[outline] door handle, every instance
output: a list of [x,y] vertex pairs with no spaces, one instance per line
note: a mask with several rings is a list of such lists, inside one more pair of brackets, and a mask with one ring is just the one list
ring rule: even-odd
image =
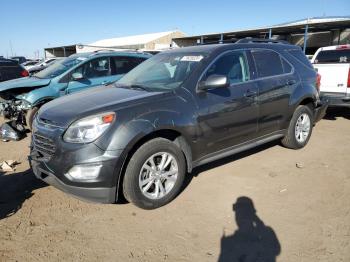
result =
[[286,83],[286,85],[290,85],[288,86],[296,84],[296,80],[290,79],[292,80],[288,80]]
[[244,95],[244,96],[250,98],[248,97],[253,97],[257,95],[257,92],[249,90],[247,90],[247,91]]

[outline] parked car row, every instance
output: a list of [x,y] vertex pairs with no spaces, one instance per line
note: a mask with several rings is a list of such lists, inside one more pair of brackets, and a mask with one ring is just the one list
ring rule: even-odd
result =
[[[309,141],[314,124],[323,117],[328,105],[319,95],[320,78],[299,47],[276,41],[257,41],[249,39],[232,44],[206,45],[165,51],[154,56],[136,53],[93,53],[73,56],[58,62],[32,77],[11,81],[0,86],[0,94],[6,94],[3,112],[14,118],[18,115],[28,118],[22,124],[32,125],[32,138],[30,160],[33,171],[37,177],[65,192],[86,200],[105,203],[115,203],[122,193],[127,200],[144,209],[157,208],[170,202],[180,192],[186,173],[198,166],[229,155],[278,139],[288,148],[296,149],[304,147]],[[76,92],[94,86],[82,92]]]
[[151,56],[151,54],[134,52],[105,52],[98,52],[79,54],[73,55],[67,58],[58,60],[53,64],[45,69],[29,77],[12,80],[0,84],[0,114],[15,122],[18,129],[23,130],[25,126],[31,129],[33,118],[40,107],[53,99],[85,89],[100,85],[104,85],[115,81],[136,66]]
[[170,202],[180,192],[186,173],[198,166],[229,155],[278,139],[286,148],[297,149],[304,147],[310,139],[313,127],[324,115],[328,106],[349,106],[350,86],[349,45],[322,48],[317,51],[310,62],[299,47],[279,41],[244,39],[233,44],[208,45],[171,50],[154,55],[137,52],[114,52],[108,51],[78,54],[57,61],[42,71],[29,77],[3,82],[0,86],[0,112],[18,125],[32,129],[30,163],[36,176],[63,191],[85,200],[104,203],[115,203],[120,197],[119,192],[129,201],[144,209],[157,208]]

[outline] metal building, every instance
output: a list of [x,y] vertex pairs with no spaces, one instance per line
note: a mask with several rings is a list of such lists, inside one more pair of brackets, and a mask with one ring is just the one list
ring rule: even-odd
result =
[[247,37],[260,38],[271,38],[281,40],[286,40],[291,43],[301,46],[306,54],[313,54],[320,47],[331,45],[344,44],[350,43],[350,16],[344,17],[320,17],[312,18],[290,22],[273,26],[256,28],[254,29],[240,30],[227,32],[198,35],[186,37],[182,37],[173,39],[174,43],[181,47],[202,44],[213,43],[234,42],[239,39]]
[[90,52],[98,50],[107,49],[119,50],[132,49],[142,50],[143,51],[160,50],[169,48],[172,44],[172,39],[175,38],[183,37],[185,34],[177,30],[171,31],[164,32],[130,36],[107,39],[100,40],[89,44],[77,44],[66,46],[55,47],[51,47],[45,48],[45,57],[66,57],[72,54],[86,52]]

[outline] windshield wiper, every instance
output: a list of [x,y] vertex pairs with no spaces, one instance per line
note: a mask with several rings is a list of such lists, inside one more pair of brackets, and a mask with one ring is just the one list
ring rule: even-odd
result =
[[121,88],[136,89],[144,90],[145,91],[149,91],[149,88],[145,86],[137,84],[125,85],[116,83],[115,86]]

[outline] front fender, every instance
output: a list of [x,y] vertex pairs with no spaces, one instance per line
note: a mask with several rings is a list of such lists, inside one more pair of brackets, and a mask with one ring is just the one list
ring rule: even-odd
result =
[[45,100],[48,98],[53,99],[58,97],[58,95],[57,91],[49,86],[46,86],[32,91],[23,96],[22,99],[26,100],[28,102],[33,106],[35,106],[37,105],[44,100]]
[[[187,138],[187,134],[188,130],[192,130],[191,128],[193,125],[184,119],[182,119],[182,115],[180,112],[170,111],[159,111],[155,112],[149,112],[142,114],[135,118],[117,127],[117,129],[111,128],[111,133],[104,135],[102,139],[96,142],[99,147],[105,150],[130,150],[139,140],[148,135],[154,132],[161,130],[172,130],[177,132],[181,134]],[[185,133],[181,126],[187,129]],[[118,120],[118,114],[117,116],[117,122]]]

